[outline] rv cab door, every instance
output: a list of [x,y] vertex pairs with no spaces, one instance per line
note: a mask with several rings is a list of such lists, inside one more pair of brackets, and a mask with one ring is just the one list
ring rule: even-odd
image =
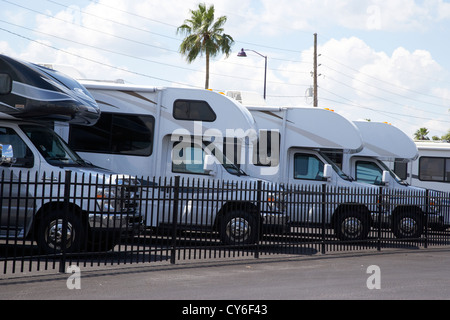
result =
[[32,146],[30,147],[24,142],[28,140],[18,128],[5,126],[0,125],[0,144],[11,146],[12,152],[12,158],[0,164],[0,173],[3,179],[0,191],[0,196],[2,199],[2,205],[0,217],[0,236],[21,236],[25,235],[32,223],[33,211],[35,199],[33,194],[35,189],[34,181],[40,165],[40,160],[39,156]]
[[[207,157],[207,153],[202,146],[191,143],[187,144],[179,141],[172,141],[164,145],[169,146],[166,151],[165,172],[165,177],[168,184],[171,179],[173,186],[175,183],[175,178],[179,177],[180,184],[178,190],[174,188],[165,188],[166,192],[166,199],[174,199],[178,192],[178,217],[177,222],[180,224],[195,227],[209,227],[214,220],[217,205],[217,201],[210,201],[216,199],[216,195],[210,194],[219,188],[214,188],[220,180],[222,176],[221,167],[215,163],[211,157]],[[164,213],[164,223],[169,223],[173,222],[172,209],[169,214]],[[205,161],[210,161],[206,165]]]

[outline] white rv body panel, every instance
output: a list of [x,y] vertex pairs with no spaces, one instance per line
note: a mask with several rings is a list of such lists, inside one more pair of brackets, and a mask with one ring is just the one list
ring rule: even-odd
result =
[[419,155],[417,159],[410,163],[407,168],[407,182],[414,186],[446,192],[450,192],[450,143],[438,141],[415,141]]
[[300,150],[307,151],[311,153],[318,154],[317,150],[339,150],[345,153],[354,153],[360,151],[363,147],[362,138],[355,125],[337,113],[324,109],[301,107],[259,107],[247,106],[254,118],[257,124],[257,129],[274,130],[280,132],[280,158],[278,167],[267,168],[253,166],[253,169],[246,169],[253,174],[264,174],[272,175],[271,179],[277,179],[274,181],[285,183],[291,183],[292,181],[288,171],[291,167],[288,163],[289,159],[287,159],[288,153],[294,150]]
[[[259,180],[247,175],[235,166],[236,162],[245,163],[249,153],[249,145],[257,140],[257,134],[253,117],[247,109],[235,101],[221,94],[207,90],[181,88],[137,86],[89,81],[80,81],[95,99],[101,111],[101,115],[98,126],[105,116],[120,117],[129,116],[152,119],[149,137],[152,143],[150,152],[137,155],[129,152],[99,151],[95,149],[83,150],[83,142],[76,146],[71,145],[82,157],[96,165],[110,169],[121,170],[144,179],[181,177],[185,183],[187,179],[201,179],[212,182],[228,181],[230,187],[237,186],[241,183],[254,183]],[[261,209],[264,224],[285,226],[287,220],[286,215],[277,209]],[[195,221],[190,224],[205,227],[213,227],[221,209],[217,206],[227,202],[213,201],[214,210],[206,209],[214,215],[206,217],[206,221]],[[71,132],[77,128],[58,123],[55,130],[70,144],[77,138],[71,136]],[[155,227],[165,222],[169,222],[172,217],[162,214],[149,216],[146,222],[148,227]],[[179,222],[186,221],[186,215],[193,211],[192,202],[188,202],[179,215]],[[225,144],[227,149],[225,156],[233,155],[233,161],[222,161]],[[80,128],[77,134],[88,136],[92,132],[86,133],[89,128]],[[280,191],[279,187],[268,181],[262,181],[272,189]],[[207,155],[214,163],[206,167],[205,160]],[[209,198],[217,200],[221,195],[213,194]],[[254,202],[254,193],[245,201]],[[185,159],[194,159],[193,163],[186,163]],[[185,198],[194,196],[186,193]],[[190,106],[183,109],[185,103]],[[195,109],[194,105],[202,105]],[[228,149],[234,149],[231,154]]]
[[[333,112],[326,110],[314,108],[280,108],[247,106],[254,116],[258,129],[277,130],[281,133],[280,146],[280,165],[271,172],[266,168],[259,169],[268,179],[293,185],[312,186],[326,185],[344,189],[357,188],[361,190],[372,190],[364,203],[360,203],[360,199],[349,197],[347,203],[335,204],[331,209],[326,211],[325,223],[331,223],[337,234],[346,228],[344,221],[348,221],[348,216],[352,216],[354,221],[360,221],[356,224],[348,225],[353,231],[356,225],[361,229],[369,220],[376,226],[380,223],[391,227],[395,235],[399,237],[419,237],[422,233],[422,220],[420,214],[412,213],[406,213],[400,206],[390,205],[390,200],[395,201],[400,195],[394,194],[384,197],[381,216],[378,211],[380,207],[375,205],[379,201],[372,196],[379,193],[380,189],[372,184],[360,183],[349,178],[351,171],[351,159],[358,156],[382,164],[380,159],[408,161],[417,157],[417,151],[411,141],[395,128],[376,124],[372,124],[366,128],[366,123],[353,123]],[[310,196],[309,205],[301,209],[300,223],[322,223],[321,199]],[[325,154],[342,154],[342,165],[347,172],[342,172]],[[442,215],[430,215],[430,224],[442,225]],[[379,142],[391,141],[393,134],[400,136],[399,141],[387,146],[380,145]],[[415,188],[399,185],[399,189],[411,190]],[[366,229],[359,236],[363,238],[367,236],[368,230]],[[396,182],[393,177],[387,185],[393,186]],[[330,166],[335,170],[326,170],[326,165]],[[351,231],[348,238],[355,236]],[[375,131],[372,136],[371,130]]]
[[[418,151],[414,141],[410,138],[402,131],[396,127],[387,123],[366,121],[353,121],[360,132],[364,142],[364,149],[354,154],[343,154],[342,163],[342,170],[354,179],[361,182],[366,183],[372,182],[378,185],[383,185],[382,176],[382,171],[390,171],[389,182],[384,186],[394,189],[404,189],[408,190],[408,186],[399,179],[385,163],[403,162],[406,163],[415,160],[418,156]],[[357,175],[358,164],[366,164],[367,169],[364,171],[374,173],[378,172],[376,177],[368,176],[367,179],[362,178]]]
[[385,161],[404,161],[406,162],[414,160],[418,157],[418,151],[414,141],[401,130],[394,126],[383,122],[361,121],[354,121],[354,123],[360,132],[364,142],[364,149],[357,154],[361,156],[375,157],[380,160]]
[[435,201],[443,197],[433,191],[429,191],[430,201],[425,197],[426,190],[417,186],[411,186],[405,181],[400,179],[390,168],[396,163],[402,163],[406,165],[410,165],[418,158],[419,152],[417,147],[413,140],[400,130],[394,126],[386,123],[362,121],[354,121],[364,140],[364,149],[358,153],[352,154],[343,154],[342,161],[342,168],[345,173],[354,179],[359,182],[378,186],[388,190],[390,196],[402,196],[411,197],[412,194],[424,196],[416,198],[421,200],[411,200],[396,208],[398,213],[404,208],[408,207],[410,211],[421,212],[422,214],[428,211],[428,222],[430,226],[446,226],[450,225],[450,217],[444,201]]

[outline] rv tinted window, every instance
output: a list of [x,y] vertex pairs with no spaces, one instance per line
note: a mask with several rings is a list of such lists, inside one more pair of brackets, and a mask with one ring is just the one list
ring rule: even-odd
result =
[[378,167],[375,163],[367,161],[357,161],[356,164],[356,180],[360,182],[376,185],[381,185],[382,179],[382,173],[383,175],[382,169]]
[[216,120],[216,115],[210,106],[206,101],[188,100],[177,100],[174,102],[173,113],[173,117],[178,120],[203,121],[208,122],[212,122]]
[[419,157],[419,179],[423,181],[435,181],[450,182],[450,158],[432,157]]
[[11,77],[7,74],[0,74],[0,94],[8,94],[11,92],[12,86],[12,82]]
[[323,176],[324,166],[323,162],[314,155],[304,154],[294,154],[294,179],[310,180],[314,180],[323,181]]
[[143,156],[149,156],[152,152],[154,129],[154,117],[149,115],[135,115],[111,113],[102,112],[100,118],[94,126],[70,125],[69,144],[75,151],[83,152],[104,153]]
[[407,163],[394,162],[394,171],[395,173],[400,179],[405,180],[406,180],[408,176],[407,171],[408,167]]
[[205,154],[203,149],[199,146],[193,144],[189,145],[181,143],[175,142],[172,151],[172,172],[180,173],[193,174],[205,174],[203,167],[204,163]]

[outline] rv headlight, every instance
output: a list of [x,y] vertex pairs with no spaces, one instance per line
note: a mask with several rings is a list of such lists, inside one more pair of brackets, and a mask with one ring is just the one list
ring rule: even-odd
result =
[[115,188],[103,187],[98,187],[97,190],[96,200],[99,208],[101,212],[107,212],[116,211],[116,190]]
[[268,205],[271,209],[276,211],[283,212],[285,211],[285,197],[283,192],[279,191],[280,192],[269,192],[267,195],[267,201]]
[[431,197],[428,201],[428,211],[431,213],[439,213],[440,211],[440,205],[438,199]]

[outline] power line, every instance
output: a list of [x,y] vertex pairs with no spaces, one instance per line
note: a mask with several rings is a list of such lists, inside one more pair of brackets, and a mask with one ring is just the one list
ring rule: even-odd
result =
[[[328,68],[334,71],[339,73],[339,74],[352,79],[352,80],[357,81],[366,85],[382,91],[390,93],[390,94],[398,96],[405,99],[411,100],[415,102],[424,103],[435,106],[439,107],[448,108],[448,106],[443,106],[443,105],[430,102],[426,101],[423,101],[411,98],[390,90],[384,89],[361,80],[330,67],[331,66],[325,65],[321,65]],[[403,90],[407,90],[406,88]]]
[[27,40],[47,47],[76,57],[85,60],[101,65],[128,73],[149,78],[161,81],[173,83],[185,86],[197,88],[201,88],[201,87],[165,79],[152,76],[138,72],[132,71],[119,67],[108,64],[89,58],[80,55],[63,49],[58,48],[54,46],[38,41],[16,33],[6,29],[0,27],[0,30],[9,33],[13,35]]
[[377,81],[387,84],[387,85],[400,88],[402,90],[408,91],[413,93],[422,95],[430,97],[437,99],[441,99],[440,98],[433,95],[431,95],[421,92],[406,88],[393,83],[391,83],[385,80],[383,80],[368,74],[354,68],[350,66],[346,65],[339,61],[333,58],[326,55],[327,54],[322,54],[322,57],[329,59],[338,64],[353,71],[357,72]]

